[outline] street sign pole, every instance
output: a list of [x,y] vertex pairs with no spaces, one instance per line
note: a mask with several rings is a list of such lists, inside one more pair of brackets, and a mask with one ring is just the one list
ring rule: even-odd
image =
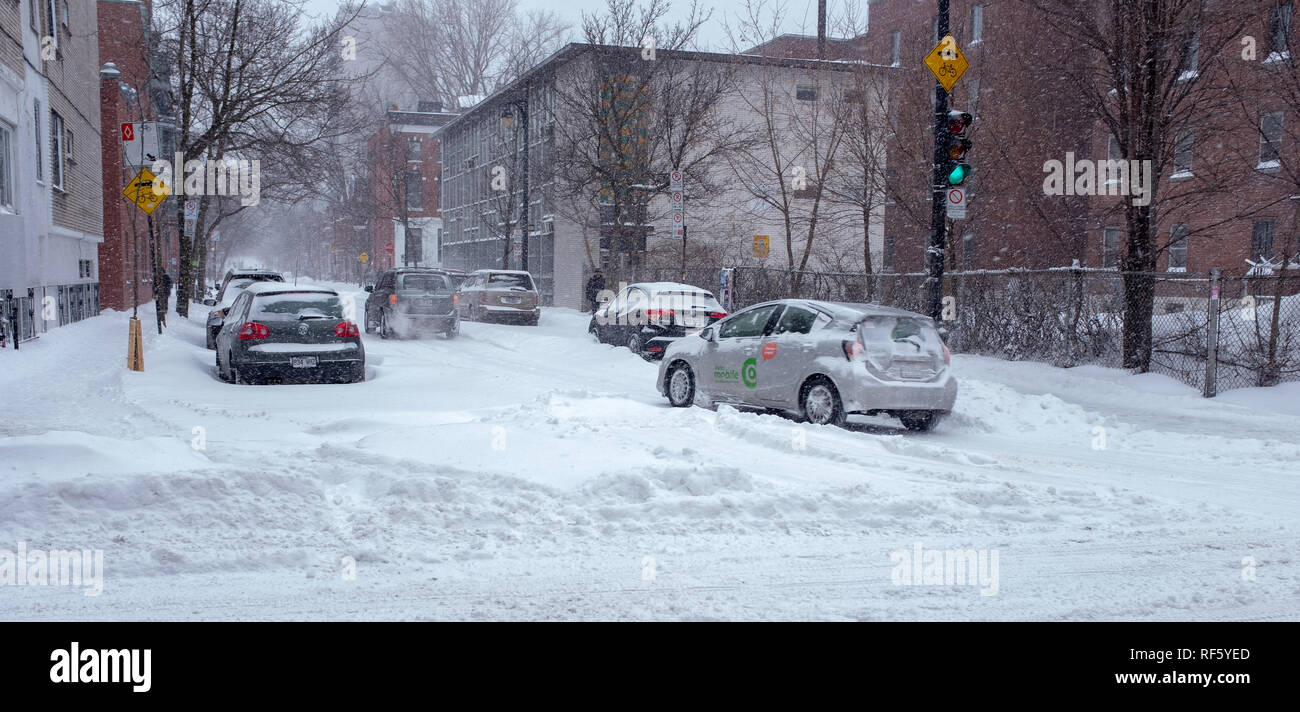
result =
[[[929,294],[929,314],[936,322],[940,321],[942,314],[943,279],[946,249],[945,190],[943,168],[946,163],[945,156],[948,104],[948,92],[936,78],[934,125],[934,148],[932,178],[932,189],[931,232],[926,254]],[[949,0],[938,0],[938,37],[943,38],[949,34]]]

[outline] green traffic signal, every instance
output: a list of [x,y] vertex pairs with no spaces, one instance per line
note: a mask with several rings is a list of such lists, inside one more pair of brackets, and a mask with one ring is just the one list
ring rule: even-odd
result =
[[966,163],[955,163],[947,177],[948,184],[951,186],[957,186],[961,185],[968,179],[972,172],[972,167]]

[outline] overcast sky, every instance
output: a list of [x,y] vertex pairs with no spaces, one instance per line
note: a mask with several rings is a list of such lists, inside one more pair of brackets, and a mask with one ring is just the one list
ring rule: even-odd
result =
[[[701,8],[713,7],[713,19],[702,30],[700,39],[707,49],[727,50],[726,35],[719,19],[724,15],[729,17],[743,7],[741,0],[700,0]],[[522,9],[540,8],[556,10],[571,25],[576,36],[581,20],[581,13],[601,11],[606,5],[605,0],[519,0]],[[784,32],[803,34],[816,34],[817,0],[786,0],[788,22]],[[339,5],[338,0],[307,0],[308,7],[317,12],[333,14]],[[674,19],[686,13],[689,7],[689,0],[674,0],[670,18]],[[829,0],[829,13],[836,14],[843,0]]]

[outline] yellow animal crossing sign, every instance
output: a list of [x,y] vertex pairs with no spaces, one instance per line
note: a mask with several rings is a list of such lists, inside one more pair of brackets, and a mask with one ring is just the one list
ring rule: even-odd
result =
[[142,168],[122,191],[125,196],[147,214],[151,215],[170,193],[169,189],[164,183],[158,182],[157,177],[146,168]]
[[960,52],[952,35],[946,35],[924,59],[924,63],[930,70],[945,90],[949,92],[969,67],[969,63]]

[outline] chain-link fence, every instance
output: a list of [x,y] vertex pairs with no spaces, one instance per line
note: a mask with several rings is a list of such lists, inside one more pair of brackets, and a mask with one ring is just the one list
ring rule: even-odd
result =
[[[1220,278],[1213,274],[1171,273],[1148,274],[1153,292],[1151,371],[1171,376],[1210,395],[1220,390],[1300,379],[1300,270],[1262,276]],[[1063,268],[1058,269],[949,272],[944,279],[946,339],[955,351],[997,356],[1014,360],[1038,360],[1061,366],[1090,364],[1119,367],[1122,361],[1125,274],[1111,269]],[[732,307],[737,308],[773,299],[795,297],[848,302],[871,302],[928,313],[927,274],[800,272],[739,266],[734,272]],[[688,268],[685,282],[717,291],[720,270],[714,266]],[[646,268],[641,280],[682,281],[681,269]],[[1219,318],[1214,324],[1210,319],[1216,305]]]

